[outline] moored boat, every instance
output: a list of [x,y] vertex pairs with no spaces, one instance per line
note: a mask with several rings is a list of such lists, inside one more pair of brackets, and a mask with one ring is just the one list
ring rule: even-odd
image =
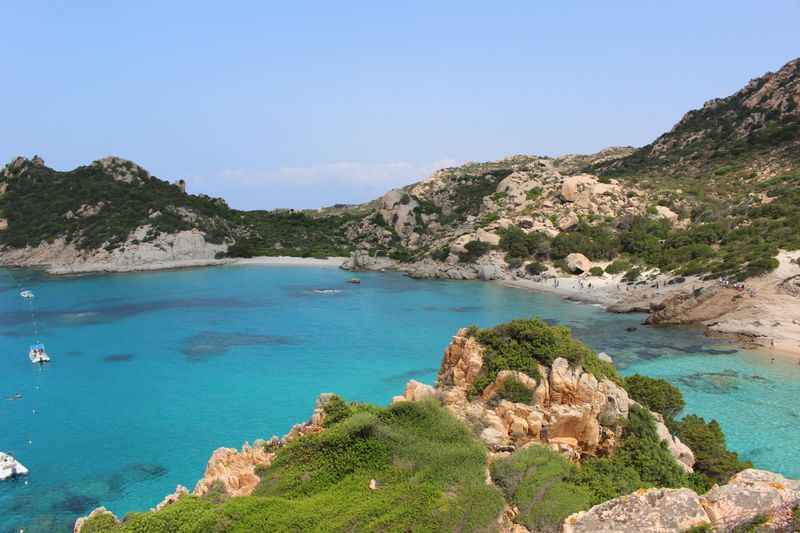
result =
[[12,456],[6,453],[0,452],[0,480],[5,480],[20,475],[24,475],[28,474],[28,469],[20,463]]
[[37,364],[41,364],[45,363],[50,362],[50,358],[46,352],[43,344],[38,343],[31,346],[29,352],[29,358],[32,363]]

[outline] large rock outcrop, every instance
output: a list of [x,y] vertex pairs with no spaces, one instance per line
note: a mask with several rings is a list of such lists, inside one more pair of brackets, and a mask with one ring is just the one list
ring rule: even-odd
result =
[[219,448],[214,451],[206,467],[204,477],[198,481],[193,492],[197,496],[207,495],[213,486],[221,486],[226,494],[233,496],[243,496],[250,495],[261,480],[255,473],[257,467],[270,465],[275,454],[274,452],[267,452],[264,446],[251,446],[246,442],[240,452],[232,448]]
[[[531,442],[543,443],[575,460],[585,455],[602,455],[612,453],[621,435],[621,425],[627,418],[632,401],[625,390],[608,379],[599,379],[578,367],[573,367],[563,358],[556,359],[550,368],[539,365],[539,380],[520,372],[508,370],[500,371],[494,380],[476,397],[473,386],[482,373],[484,348],[467,329],[462,329],[452,340],[444,354],[435,390],[416,382],[410,382],[403,396],[394,399],[411,401],[434,396],[440,399],[449,411],[469,424],[486,444],[493,450],[508,450],[517,448]],[[691,471],[694,460],[693,453],[661,424],[659,434],[685,470]],[[510,380],[514,381],[516,387],[529,390],[530,402],[512,401],[503,397],[503,391]]]
[[600,504],[587,511],[571,515],[563,524],[563,533],[620,533],[624,532],[649,533],[684,532],[709,523],[707,516],[696,493],[689,489],[645,489]]
[[747,526],[758,520],[761,524],[758,531],[794,531],[792,512],[800,503],[800,481],[790,480],[778,474],[761,470],[749,469],[736,474],[727,484],[714,487],[704,495],[700,496],[690,489],[645,489],[596,505],[587,511],[574,514],[567,518],[563,525],[563,533],[615,532],[646,533],[685,532],[694,527],[706,526],[717,532],[727,532]]

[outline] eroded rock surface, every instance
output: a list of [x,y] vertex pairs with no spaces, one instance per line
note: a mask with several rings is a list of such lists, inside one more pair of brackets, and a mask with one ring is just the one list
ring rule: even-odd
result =
[[587,511],[574,514],[567,518],[563,525],[562,533],[619,533],[623,532],[650,533],[685,532],[694,527],[710,523],[697,494],[689,489],[660,489],[645,489],[596,505]]

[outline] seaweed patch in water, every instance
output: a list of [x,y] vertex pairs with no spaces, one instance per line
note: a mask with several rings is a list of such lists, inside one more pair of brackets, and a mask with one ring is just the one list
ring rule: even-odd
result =
[[131,361],[134,357],[133,354],[113,354],[103,357],[103,361],[108,363],[127,362]]
[[716,394],[726,394],[740,389],[738,382],[741,376],[736,370],[726,370],[721,372],[700,372],[679,377],[678,381],[688,387],[701,392]]
[[416,377],[425,376],[438,372],[438,368],[424,368],[420,369],[417,369],[402,373],[388,376],[381,380],[385,383],[392,384],[397,382],[403,383],[408,380]]
[[257,334],[212,332],[205,331],[187,338],[181,348],[181,352],[193,361],[203,361],[211,357],[225,354],[229,349],[239,346],[276,346],[295,345],[300,343],[299,339],[293,337]]
[[57,511],[62,511],[77,514],[83,514],[99,506],[101,502],[97,499],[90,496],[79,494],[67,494],[65,497],[53,504],[53,509]]

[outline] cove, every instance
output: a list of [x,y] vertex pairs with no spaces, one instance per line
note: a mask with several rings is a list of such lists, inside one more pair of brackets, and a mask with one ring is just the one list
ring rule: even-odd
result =
[[[795,452],[800,440],[796,427],[800,416],[800,366],[776,361],[706,338],[699,329],[641,327],[642,315],[613,315],[599,308],[489,283],[412,280],[398,274],[360,273],[361,285],[347,284],[352,274],[332,268],[257,266],[253,265],[138,274],[53,278],[26,271],[0,272],[0,425],[0,450],[12,453],[32,471],[28,477],[0,484],[0,531],[70,531],[74,518],[102,504],[118,514],[149,509],[180,482],[192,489],[213,449],[284,433],[295,423],[308,418],[318,392],[333,391],[348,399],[385,404],[410,378],[433,383],[444,347],[458,328],[473,324],[489,326],[518,317],[535,315],[572,328],[573,334],[596,350],[609,352],[625,375],[637,372],[670,380],[684,392],[688,412],[720,420],[731,447],[758,466],[800,478]],[[36,368],[27,360],[27,349],[37,332],[54,360],[48,367]],[[32,305],[18,296],[18,282],[37,293]],[[19,391],[22,400],[4,400]]]

